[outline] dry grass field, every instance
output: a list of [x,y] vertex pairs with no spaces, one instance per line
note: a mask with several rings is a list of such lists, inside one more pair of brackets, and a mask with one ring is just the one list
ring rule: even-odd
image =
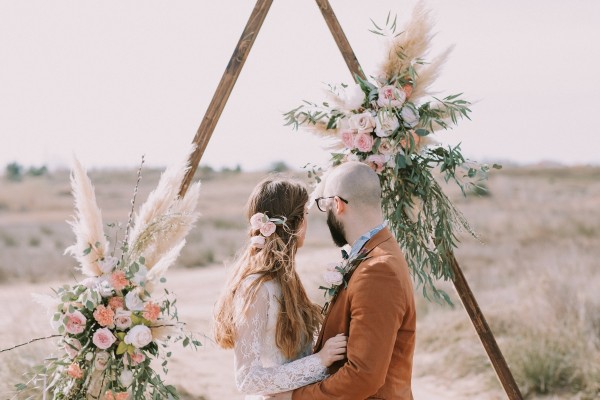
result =
[[[480,235],[480,241],[462,234],[457,257],[523,393],[529,398],[560,399],[600,399],[600,167],[561,168],[523,167],[495,171],[487,184],[488,194],[463,196],[453,187],[448,188],[452,198]],[[205,171],[200,176],[203,185],[200,206],[203,217],[191,234],[177,267],[171,270],[166,284],[179,296],[179,311],[189,330],[205,336],[202,340],[204,346],[196,352],[175,347],[168,381],[178,387],[186,399],[241,399],[233,384],[232,353],[216,347],[209,337],[212,308],[224,282],[228,264],[245,238],[244,203],[253,186],[264,173],[212,173]],[[0,181],[0,349],[52,332],[43,309],[32,301],[30,293],[48,293],[50,289],[74,278],[74,260],[62,254],[74,238],[66,221],[73,212],[67,172],[42,177],[29,177],[20,182]],[[501,399],[505,397],[468,317],[457,300],[450,283],[441,282],[457,304],[454,308],[427,302],[418,294],[418,336],[414,373],[414,397],[419,400],[452,399]],[[331,243],[323,217],[314,209],[310,214],[307,244],[299,254],[299,270],[310,295],[319,302],[320,269],[339,254]],[[105,222],[125,223],[136,178],[135,171],[92,171],[91,175]],[[0,355],[0,399],[10,398],[13,386],[20,381],[22,373],[54,351],[53,343],[47,340]],[[156,184],[160,171],[144,171],[138,205]]]

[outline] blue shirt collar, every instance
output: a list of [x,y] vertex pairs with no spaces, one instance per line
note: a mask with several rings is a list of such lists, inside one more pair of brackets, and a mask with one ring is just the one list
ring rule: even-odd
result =
[[379,232],[387,226],[388,222],[384,221],[383,223],[377,226],[361,236],[354,242],[349,253],[349,258],[356,256],[358,253],[369,240]]

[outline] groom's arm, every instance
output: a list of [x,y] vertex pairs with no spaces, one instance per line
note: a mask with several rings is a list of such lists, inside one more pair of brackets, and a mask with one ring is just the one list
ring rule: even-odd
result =
[[392,269],[399,267],[384,261],[397,261],[387,256],[355,273],[348,288],[350,305],[351,317],[347,351],[347,362],[335,374],[320,382],[297,389],[293,393],[293,400],[345,399],[343,398],[362,399],[374,394],[384,384],[393,352],[397,334],[406,310],[406,289]]

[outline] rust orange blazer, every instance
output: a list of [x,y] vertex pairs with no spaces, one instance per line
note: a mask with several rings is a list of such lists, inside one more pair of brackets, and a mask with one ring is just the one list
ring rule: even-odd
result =
[[293,393],[293,400],[348,399],[383,399],[412,400],[411,381],[413,357],[415,342],[416,316],[412,283],[405,258],[390,230],[385,227],[365,244],[364,249],[371,250],[369,257],[358,266],[350,278],[347,289],[342,289],[330,307],[316,344],[315,351],[319,351],[326,340],[340,333],[348,334],[347,358],[332,365],[329,369],[331,376],[320,382],[297,389]]

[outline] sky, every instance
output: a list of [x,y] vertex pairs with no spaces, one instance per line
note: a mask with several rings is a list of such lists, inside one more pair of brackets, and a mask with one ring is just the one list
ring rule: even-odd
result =
[[[162,1],[0,0],[0,169],[14,160],[25,166],[68,167],[73,154],[91,168],[137,166],[143,154],[149,166],[164,166],[181,158],[186,153],[255,3],[249,0],[202,1],[198,0]],[[600,2],[593,0],[558,1],[552,0],[430,0],[425,3],[433,10],[436,34],[431,54],[436,55],[452,44],[455,48],[434,88],[442,95],[461,93],[474,103],[471,121],[462,121],[456,129],[437,135],[441,143],[460,144],[466,156],[476,161],[526,164],[550,161],[569,165],[600,164],[600,133],[597,128],[600,58]],[[323,101],[325,84],[353,81],[318,8],[313,0],[275,0],[207,148],[201,163],[217,168],[239,166],[246,170],[262,169],[281,159],[296,169],[307,163],[324,163],[329,158],[321,140],[308,133],[284,127],[282,113],[299,105],[302,100]],[[366,74],[371,73],[382,59],[383,48],[377,36],[369,32],[371,19],[383,22],[390,11],[403,23],[409,16],[416,1],[396,0],[329,0]]]

